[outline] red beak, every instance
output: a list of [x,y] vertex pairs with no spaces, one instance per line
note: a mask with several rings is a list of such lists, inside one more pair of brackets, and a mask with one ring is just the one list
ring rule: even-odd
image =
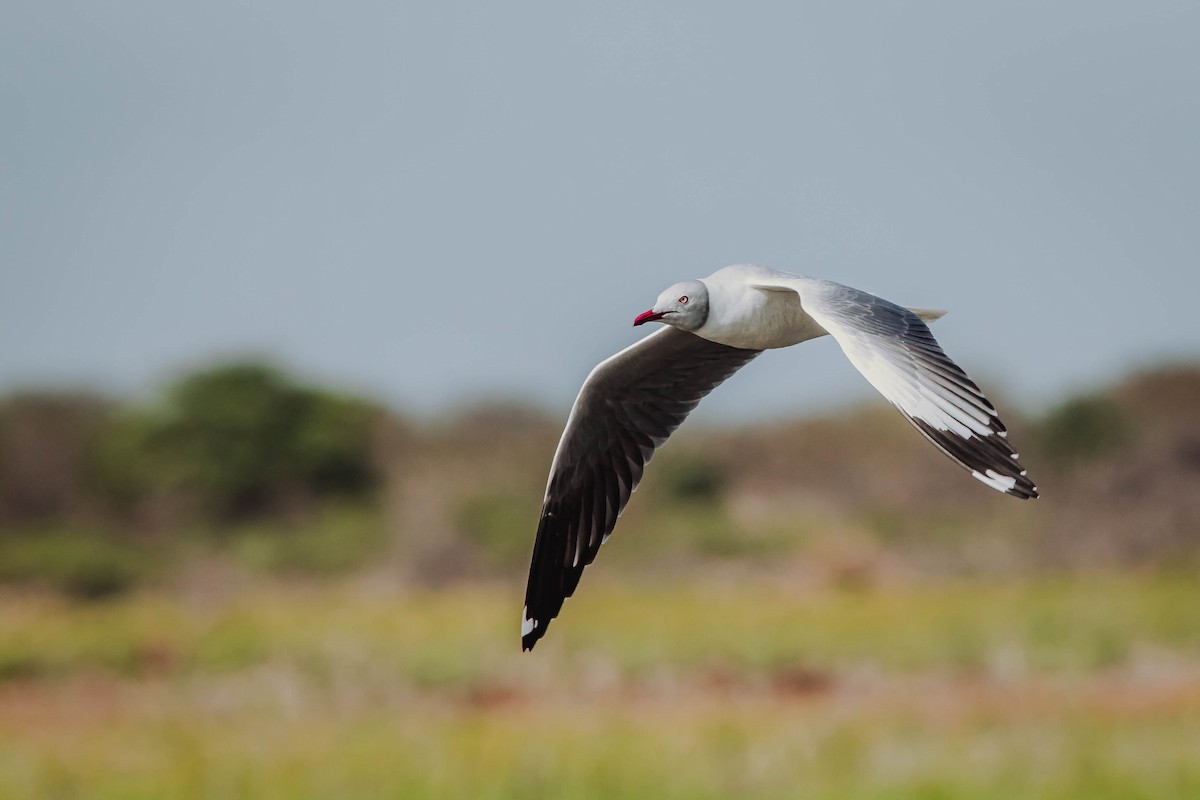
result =
[[656,321],[662,318],[666,314],[661,312],[656,312],[651,309],[637,316],[633,323],[634,326],[638,326],[648,322]]

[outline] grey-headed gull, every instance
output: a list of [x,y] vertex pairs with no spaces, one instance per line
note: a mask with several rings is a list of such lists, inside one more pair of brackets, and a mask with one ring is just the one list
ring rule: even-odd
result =
[[597,365],[588,375],[573,406],[552,462],[532,556],[521,629],[523,650],[532,650],[612,531],[652,455],[709,392],[766,349],[786,347],[828,334],[833,336],[853,365],[933,444],[984,484],[1021,499],[1037,498],[1037,489],[1020,464],[994,407],[961,368],[944,353],[925,323],[943,316],[941,312],[905,308],[871,294],[833,282],[751,265],[734,265],[719,270],[705,279],[678,282],[660,294],[652,308],[636,317],[634,326],[658,320],[666,325]]

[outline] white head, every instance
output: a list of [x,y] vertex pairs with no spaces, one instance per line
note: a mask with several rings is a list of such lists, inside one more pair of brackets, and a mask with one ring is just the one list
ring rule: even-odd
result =
[[687,331],[695,331],[704,325],[708,317],[709,305],[708,290],[704,283],[698,280],[690,280],[677,283],[662,292],[651,309],[641,314],[634,321],[632,325],[636,326],[653,321],[659,321]]

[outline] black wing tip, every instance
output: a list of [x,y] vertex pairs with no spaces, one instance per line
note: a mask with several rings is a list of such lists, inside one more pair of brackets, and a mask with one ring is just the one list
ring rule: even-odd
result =
[[[1012,453],[1009,457],[1009,463],[1004,465],[1015,469],[1007,469],[1000,471],[1004,480],[1011,479],[1015,482],[1012,486],[1003,490],[1005,494],[1021,499],[1038,499],[1040,496],[1037,485],[1027,476],[1026,471],[1018,464],[1018,454]],[[990,481],[986,480],[984,482],[993,485]]]
[[1015,497],[1019,499],[1036,499],[1040,496],[1036,485],[1025,475],[1023,469],[1017,474],[1004,470],[997,470],[989,467],[981,471],[965,464],[974,477],[988,486],[1006,495]]
[[1040,495],[1037,486],[1025,476],[1022,475],[1018,477],[1018,482],[1011,488],[1005,491],[1005,494],[1025,500],[1034,499],[1039,499]]
[[915,427],[944,453],[983,483],[1000,492],[1021,499],[1036,499],[1040,496],[1037,488],[1018,462],[1018,455],[1008,443],[1006,432],[998,419],[993,418],[994,433],[986,436],[971,435],[965,438],[949,431],[938,429],[923,420],[905,414]]
[[544,634],[549,620],[542,620],[535,617],[530,617],[527,606],[522,615],[521,641],[522,647],[522,652],[531,651],[537,642]]
[[570,514],[554,513],[545,508],[540,521],[532,556],[522,616],[521,632],[522,650],[529,651],[544,634],[549,624],[558,614],[566,597],[572,594],[582,571],[582,565],[567,566],[568,550],[574,553],[574,546],[569,543],[569,525],[563,521],[574,516]]

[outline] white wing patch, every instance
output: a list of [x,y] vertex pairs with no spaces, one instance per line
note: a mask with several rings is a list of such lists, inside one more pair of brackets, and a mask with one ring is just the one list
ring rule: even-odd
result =
[[972,475],[976,478],[999,491],[1007,493],[1013,489],[1016,485],[1017,479],[1013,477],[1000,475],[993,470],[989,469],[983,475],[977,471],[972,470]]

